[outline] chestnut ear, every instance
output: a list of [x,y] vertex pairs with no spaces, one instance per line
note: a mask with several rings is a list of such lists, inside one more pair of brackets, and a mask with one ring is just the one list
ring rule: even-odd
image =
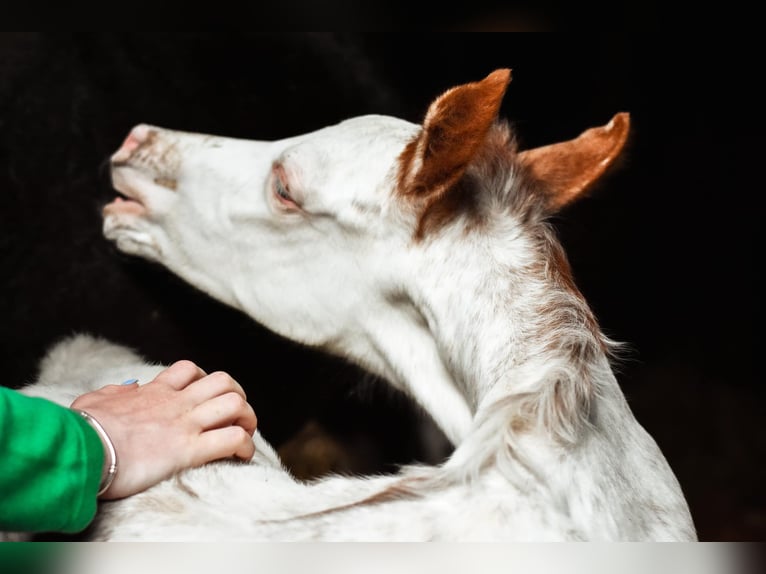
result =
[[510,69],[497,69],[481,81],[460,85],[448,90],[433,101],[427,112],[420,135],[408,147],[402,157],[403,168],[400,188],[406,193],[435,200],[462,176],[470,162],[480,148],[497,115],[510,79]]
[[519,153],[518,157],[522,165],[526,166],[534,177],[544,183],[547,196],[547,208],[554,212],[581,197],[588,188],[598,180],[621,153],[628,138],[630,124],[629,113],[623,112],[615,115],[609,123],[604,126],[588,129],[575,139],[527,150]]

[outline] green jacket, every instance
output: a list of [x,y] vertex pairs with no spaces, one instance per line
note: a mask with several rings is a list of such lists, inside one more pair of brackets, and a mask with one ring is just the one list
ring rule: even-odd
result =
[[83,530],[94,518],[97,506],[97,495],[105,456],[101,441],[96,431],[76,412],[44,399],[29,397],[8,388],[0,387],[0,531],[74,533]]

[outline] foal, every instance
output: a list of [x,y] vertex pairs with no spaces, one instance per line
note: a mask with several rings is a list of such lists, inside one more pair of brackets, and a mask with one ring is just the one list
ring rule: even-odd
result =
[[[362,116],[308,134],[272,142],[238,140],[138,125],[112,157],[113,184],[123,195],[104,208],[104,234],[124,252],[155,261],[213,297],[240,310],[282,336],[346,357],[406,392],[426,410],[456,447],[451,457],[439,467],[411,466],[394,476],[331,477],[308,483],[298,482],[283,469],[272,449],[256,433],[257,453],[251,464],[220,462],[193,469],[129,499],[104,504],[89,535],[104,540],[695,540],[695,529],[680,486],[656,443],[634,418],[609,365],[612,342],[605,337],[574,281],[565,255],[547,218],[583,195],[619,155],[629,134],[629,117],[625,112],[569,141],[520,152],[509,125],[497,117],[511,74],[501,68],[482,80],[451,88],[432,102],[421,126],[387,116]],[[160,367],[148,365],[130,351],[90,337],[78,337],[55,348],[44,362],[39,383],[26,391],[66,402],[90,388],[140,374],[146,381]],[[80,377],[80,386],[63,389],[59,381]]]

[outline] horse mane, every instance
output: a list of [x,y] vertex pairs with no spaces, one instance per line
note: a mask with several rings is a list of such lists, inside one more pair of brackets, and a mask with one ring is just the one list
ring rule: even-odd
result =
[[487,468],[495,467],[510,481],[520,485],[520,469],[533,474],[541,485],[546,483],[546,477],[536,470],[532,456],[525,451],[519,440],[522,434],[537,431],[562,448],[573,448],[592,427],[599,398],[606,383],[613,379],[613,366],[624,346],[603,334],[583,295],[576,286],[568,259],[551,222],[544,184],[532,176],[526,166],[517,160],[518,152],[516,139],[508,121],[497,120],[488,132],[484,143],[459,179],[433,202],[422,204],[415,237],[423,241],[458,220],[467,232],[504,233],[509,225],[521,227],[531,245],[534,256],[523,269],[513,271],[524,274],[539,287],[532,298],[537,325],[529,325],[529,332],[541,333],[528,347],[528,366],[524,367],[523,381],[514,381],[515,390],[496,398],[478,410],[472,430],[437,474],[425,475],[417,464],[406,467],[402,480],[357,504],[373,504],[400,498],[416,497],[442,485],[457,481],[472,482]]

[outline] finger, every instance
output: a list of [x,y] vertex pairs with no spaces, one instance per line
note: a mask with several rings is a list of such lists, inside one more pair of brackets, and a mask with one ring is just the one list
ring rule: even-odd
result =
[[244,391],[237,381],[232,378],[228,373],[221,371],[216,371],[198,380],[192,385],[188,385],[184,392],[189,396],[194,403],[199,404],[218,396],[228,393],[234,392],[246,400],[246,395]]
[[245,460],[249,460],[255,452],[255,447],[251,437],[241,426],[229,426],[204,432],[200,435],[195,443],[192,455],[192,465],[198,466],[211,461],[233,456]]
[[182,390],[195,381],[200,379],[206,376],[206,372],[190,360],[181,360],[172,364],[155,377],[149,384],[156,383],[166,384],[177,390]]
[[191,420],[203,430],[207,430],[234,425],[242,427],[249,435],[253,434],[257,425],[257,418],[253,409],[242,396],[234,392],[230,392],[213,398],[198,405],[190,412]]

